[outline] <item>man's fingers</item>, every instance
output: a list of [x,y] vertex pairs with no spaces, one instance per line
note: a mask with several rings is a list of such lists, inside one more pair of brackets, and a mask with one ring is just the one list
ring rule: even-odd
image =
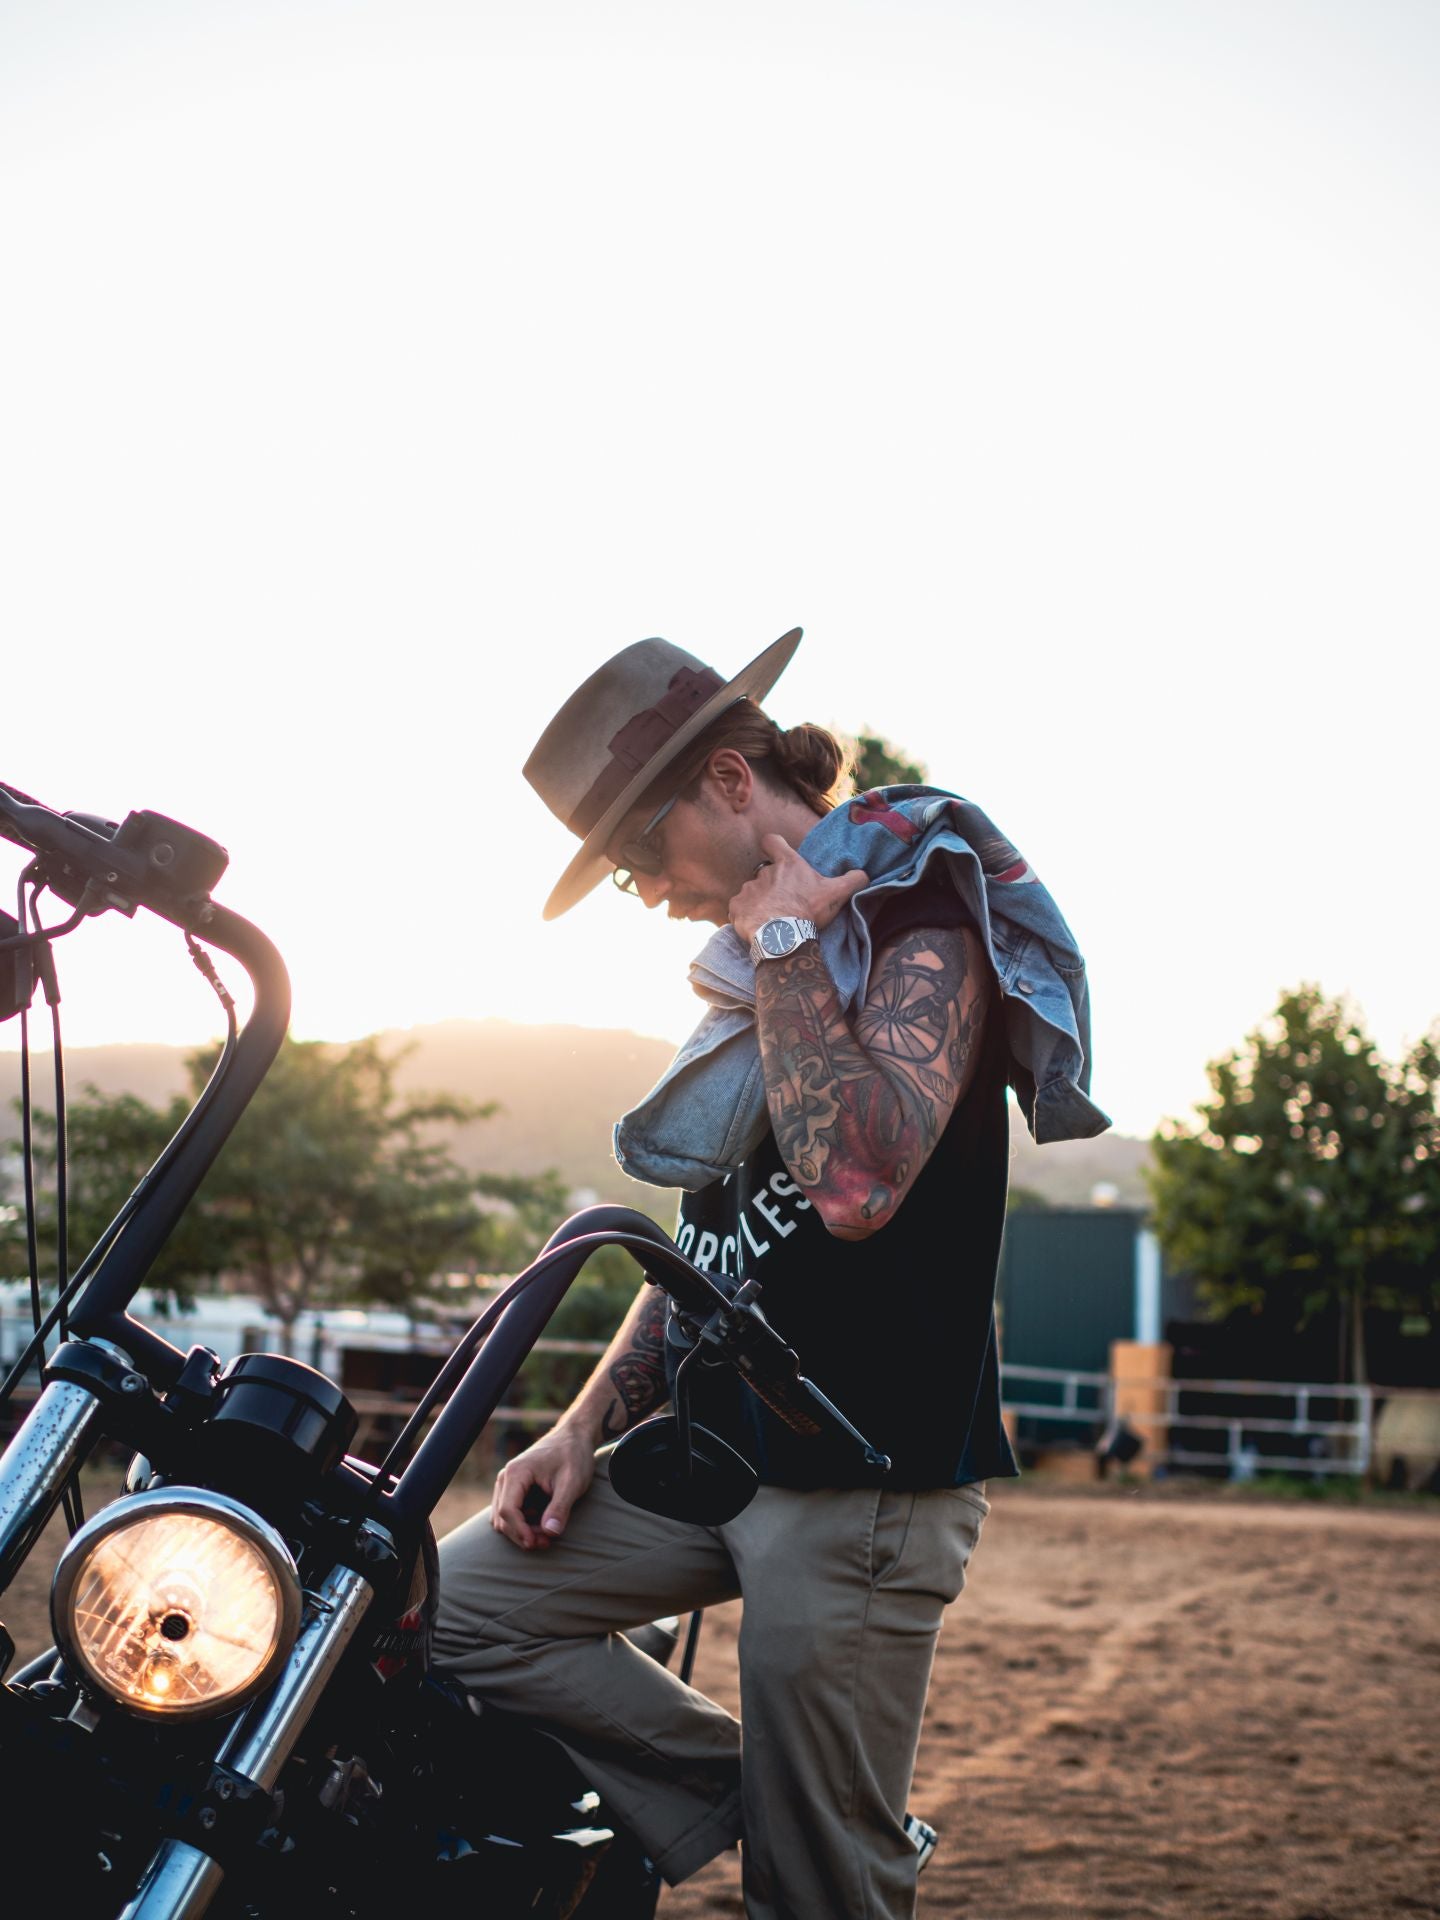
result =
[[573,1508],[589,1490],[595,1474],[594,1452],[590,1447],[582,1444],[560,1458],[549,1488],[550,1499],[540,1520],[540,1544],[546,1544],[564,1533]]
[[864,870],[856,870],[831,878],[822,883],[824,891],[812,915],[819,930],[823,931],[837,918],[850,899],[869,884],[869,876]]
[[787,916],[813,919],[818,931],[827,928],[854,895],[870,884],[870,876],[862,869],[834,877],[820,874],[779,834],[766,834],[759,843],[767,857],[729,903],[728,917],[739,936],[748,942],[765,919]]
[[588,1489],[594,1474],[594,1455],[590,1444],[557,1431],[505,1465],[497,1479],[491,1511],[491,1526],[516,1545],[528,1550],[547,1548],[564,1533],[573,1507]]
[[528,1549],[540,1543],[540,1538],[526,1514],[527,1502],[533,1507],[534,1496],[544,1497],[549,1490],[540,1485],[533,1470],[522,1462],[510,1462],[497,1479],[491,1515],[492,1527],[516,1544]]
[[563,1533],[573,1506],[580,1490],[568,1476],[558,1476],[548,1504],[540,1521],[540,1527],[545,1534],[553,1537]]

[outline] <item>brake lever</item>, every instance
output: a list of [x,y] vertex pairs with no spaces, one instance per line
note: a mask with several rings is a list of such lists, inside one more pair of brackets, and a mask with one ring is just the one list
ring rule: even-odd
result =
[[793,1431],[811,1438],[824,1433],[826,1423],[838,1428],[860,1448],[866,1465],[889,1472],[892,1458],[880,1452],[811,1380],[800,1373],[798,1355],[769,1322],[759,1304],[760,1283],[752,1278],[744,1282],[695,1332],[695,1345],[702,1350],[707,1348],[735,1369],[763,1402]]
[[19,790],[0,784],[0,835],[34,853],[39,876],[62,900],[87,915],[114,909],[131,918],[140,904],[173,919],[175,909],[206,900],[229,864],[226,850],[206,835],[153,811],[132,812],[118,825],[102,816],[77,812],[58,814]]

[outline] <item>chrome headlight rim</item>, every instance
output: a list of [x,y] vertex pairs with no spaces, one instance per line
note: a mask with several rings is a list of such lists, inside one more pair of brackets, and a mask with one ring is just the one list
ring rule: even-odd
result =
[[[146,1720],[169,1722],[219,1717],[234,1711],[270,1684],[284,1664],[299,1632],[303,1610],[303,1591],[294,1559],[280,1533],[250,1508],[231,1497],[202,1487],[166,1486],[123,1496],[101,1510],[72,1537],[56,1566],[51,1589],[51,1619],[57,1645],[75,1679],[87,1690]],[[280,1615],[271,1652],[250,1679],[218,1700],[152,1705],[111,1687],[83,1652],[74,1630],[73,1602],[76,1586],[97,1546],[140,1520],[158,1519],[169,1515],[198,1517],[228,1527],[260,1555],[274,1581]]]

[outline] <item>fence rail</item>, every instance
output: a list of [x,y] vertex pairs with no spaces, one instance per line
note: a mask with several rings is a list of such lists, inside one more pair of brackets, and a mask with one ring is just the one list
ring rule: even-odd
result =
[[[1002,1402],[1005,1413],[1033,1420],[1092,1426],[1096,1440],[1114,1425],[1121,1402],[1125,1421],[1158,1441],[1154,1458],[1168,1466],[1222,1466],[1238,1478],[1262,1469],[1296,1469],[1314,1473],[1365,1475],[1372,1460],[1375,1388],[1314,1382],[1115,1377],[1106,1373],[1002,1363]],[[406,1420],[418,1404],[418,1393],[353,1390],[348,1395],[361,1419],[357,1447],[388,1423]],[[1281,1399],[1291,1402],[1290,1414],[1208,1411],[1180,1403],[1197,1397],[1261,1401]],[[559,1416],[551,1409],[501,1406],[492,1417],[492,1425],[544,1429]],[[534,1353],[597,1357],[606,1350],[606,1341],[539,1339]],[[1255,1437],[1292,1434],[1301,1445],[1299,1452],[1274,1454],[1252,1444]],[[1224,1446],[1210,1450],[1173,1444],[1172,1429],[1182,1435],[1211,1432],[1224,1437]],[[7,1320],[19,1325],[19,1315],[0,1314],[0,1354],[24,1343],[5,1339]],[[1353,1409],[1349,1418],[1321,1419],[1313,1410],[1323,1404]],[[1157,1400],[1152,1408],[1135,1407],[1136,1396]]]
[[[1335,1383],[1125,1377],[1119,1380],[1110,1374],[1005,1364],[1001,1367],[1003,1404],[1007,1412],[1071,1424],[1092,1420],[1102,1432],[1116,1422],[1118,1400],[1132,1401],[1137,1395],[1159,1398],[1162,1404],[1152,1408],[1125,1407],[1123,1417],[1130,1426],[1160,1430],[1165,1444],[1158,1456],[1167,1465],[1225,1466],[1239,1478],[1261,1469],[1302,1469],[1308,1472],[1365,1475],[1372,1458],[1375,1389]],[[1294,1403],[1289,1417],[1233,1411],[1209,1412],[1181,1406],[1181,1399],[1197,1396],[1258,1401],[1284,1399]],[[1298,1453],[1274,1454],[1251,1445],[1251,1435],[1286,1434],[1321,1445]],[[1171,1430],[1223,1433],[1224,1449],[1189,1448],[1170,1443]],[[1015,1381],[1058,1388],[1059,1400],[1018,1399],[1004,1391]],[[1328,1420],[1315,1417],[1314,1405],[1326,1402],[1354,1407],[1352,1417]],[[1081,1404],[1081,1394],[1093,1396],[1091,1404]]]

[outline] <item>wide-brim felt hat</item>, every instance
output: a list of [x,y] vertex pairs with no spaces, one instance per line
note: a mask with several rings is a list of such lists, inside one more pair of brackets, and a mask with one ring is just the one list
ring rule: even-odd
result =
[[547,899],[543,918],[553,919],[581,900],[611,870],[604,849],[639,798],[720,712],[745,697],[759,702],[775,684],[801,640],[798,626],[780,637],[729,681],[692,655],[662,638],[639,640],[608,660],[571,695],[544,731],[525,764],[523,774],[548,807],[583,843]]

